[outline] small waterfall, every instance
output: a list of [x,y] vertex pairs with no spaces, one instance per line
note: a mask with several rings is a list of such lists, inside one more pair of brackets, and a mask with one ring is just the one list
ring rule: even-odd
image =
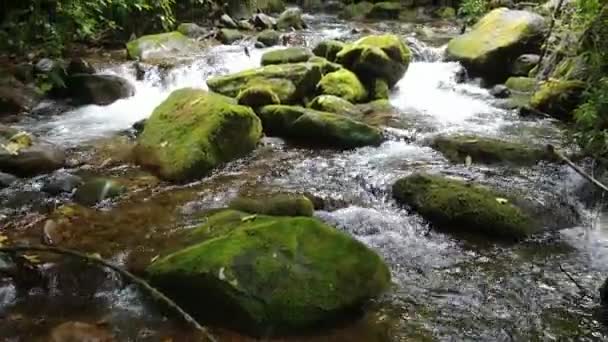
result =
[[407,46],[410,48],[413,57],[413,61],[434,62],[443,59],[445,50],[445,46],[439,47],[432,47],[419,40],[412,36],[409,36],[405,38]]

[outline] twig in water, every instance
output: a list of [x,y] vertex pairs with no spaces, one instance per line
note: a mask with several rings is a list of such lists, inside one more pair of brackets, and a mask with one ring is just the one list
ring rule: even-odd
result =
[[558,158],[563,161],[567,164],[575,171],[596,186],[606,192],[608,192],[608,187],[591,176],[589,175],[583,170],[575,164],[568,158],[558,151],[557,151],[553,145],[547,145],[547,150]]
[[566,275],[576,286],[581,292],[583,297],[587,297],[593,300],[595,298],[591,295],[589,295],[589,291],[577,282],[574,278],[569,272],[565,270],[561,264],[559,264],[560,271]]
[[23,252],[37,252],[50,253],[69,256],[80,259],[109,268],[123,276],[147,291],[152,297],[162,302],[170,308],[176,311],[183,319],[206,337],[209,341],[213,342],[217,341],[206,328],[202,326],[192,317],[173,301],[162,293],[150,285],[144,280],[125,270],[109,262],[97,257],[87,255],[83,253],[68,249],[57,247],[53,247],[38,245],[30,245],[26,246],[22,246],[0,247],[0,252],[11,254]]

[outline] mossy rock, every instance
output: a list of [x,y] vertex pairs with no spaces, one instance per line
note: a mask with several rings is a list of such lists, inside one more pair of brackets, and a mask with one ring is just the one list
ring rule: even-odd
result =
[[224,29],[220,29],[217,35],[217,39],[222,43],[228,45],[232,44],[237,41],[243,39],[243,34],[239,31],[237,29],[233,29],[223,28]]
[[270,88],[279,98],[281,104],[289,104],[302,103],[305,98],[312,98],[316,90],[316,86],[325,71],[325,66],[320,63],[294,63],[290,64],[271,65],[249,70],[242,71],[235,74],[210,78],[206,83],[212,91],[231,97],[236,97],[242,91],[253,86],[264,86]]
[[273,30],[264,30],[258,34],[256,38],[258,42],[260,42],[265,45],[263,46],[270,47],[279,44],[280,39],[280,35],[277,31]]
[[341,65],[330,61],[323,57],[316,56],[312,56],[308,61],[310,63],[314,63],[320,66],[323,70],[324,74],[325,74],[337,71],[342,69]]
[[74,195],[74,201],[77,203],[88,206],[94,205],[101,201],[117,197],[126,192],[126,188],[118,182],[110,179],[100,178],[87,181],[82,185],[78,187]]
[[534,93],[530,101],[530,106],[540,111],[548,114],[558,119],[567,121],[572,119],[572,112],[580,103],[582,94],[585,89],[585,83],[581,81],[572,81],[548,80],[540,85],[539,89]]
[[257,0],[226,0],[228,1],[223,1],[222,5],[225,6],[224,8],[231,17],[238,20],[241,19],[245,19],[249,18],[256,12],[257,6]]
[[280,99],[276,93],[269,87],[265,86],[252,86],[240,92],[236,99],[238,104],[255,108],[265,106],[267,105],[280,104]]
[[282,0],[256,0],[257,6],[257,8],[263,12],[264,13],[280,13],[284,11],[286,7],[285,2]]
[[342,11],[339,16],[344,19],[362,19],[366,17],[371,11],[374,5],[373,3],[366,1],[355,3],[347,5]]
[[65,151],[54,145],[38,138],[26,132],[0,124],[0,172],[5,172],[20,177],[29,177],[53,171],[64,167],[66,159],[66,155]]
[[159,34],[143,36],[126,44],[128,58],[135,60],[161,59],[168,58],[178,55],[186,54],[196,49],[196,45],[184,35],[179,32],[171,32]]
[[344,48],[345,44],[342,42],[335,40],[324,40],[317,44],[317,46],[313,49],[313,53],[317,56],[322,57],[332,62],[336,62],[336,55]]
[[509,77],[505,83],[505,85],[509,90],[524,93],[530,93],[534,91],[538,81],[534,78],[526,77]]
[[500,8],[492,11],[486,15],[468,32],[451,40],[446,51],[448,58],[462,63],[472,75],[480,75],[492,81],[501,82],[507,78],[513,61],[519,56],[525,53],[531,53],[539,51],[544,35],[546,25],[543,16],[530,12]]
[[373,100],[383,100],[388,99],[390,95],[390,91],[389,86],[385,80],[381,79],[376,79],[371,82],[370,93],[370,99]]
[[369,12],[365,16],[369,19],[391,19],[395,20],[399,18],[401,10],[401,2],[394,2],[386,1],[382,2],[375,3]]
[[300,47],[291,47],[283,49],[270,51],[262,55],[261,64],[264,66],[276,64],[296,63],[308,61],[313,55],[309,49]]
[[363,82],[379,79],[385,80],[391,89],[402,77],[406,71],[410,62],[411,56],[411,52],[399,36],[391,34],[385,34],[383,35],[371,35],[360,39],[353,43],[346,45],[337,55],[337,62],[355,73]]
[[251,108],[234,104],[233,100],[217,94],[195,89],[186,88],[175,91],[160,105],[156,108],[146,123],[143,131],[138,138],[138,143],[135,149],[135,156],[138,164],[152,171],[167,180],[180,181],[195,179],[207,174],[214,168],[221,164],[244,156],[253,150],[261,137],[262,129],[260,121]]
[[278,334],[311,331],[321,326],[327,326],[356,312],[369,300],[383,293],[390,286],[390,271],[378,255],[356,239],[313,218],[305,217],[277,217],[258,215],[254,216],[234,211],[224,211],[211,216],[206,224],[197,229],[194,233],[213,237],[161,258],[150,265],[145,271],[152,284],[161,289],[198,319],[256,335],[271,332]]
[[465,135],[455,135],[451,136],[440,136],[433,138],[430,142],[430,146],[441,153],[449,160],[456,163],[464,163],[469,156],[473,163],[492,164],[506,164],[520,166],[526,166],[533,165],[541,161],[555,161],[555,156],[545,148],[538,146],[532,146],[525,144],[510,142],[493,138]]
[[415,174],[399,180],[393,186],[393,197],[401,204],[409,206],[430,222],[434,227],[451,232],[482,235],[492,239],[517,240],[524,238],[536,232],[533,219],[526,214],[523,209],[515,205],[504,195],[484,187],[470,184],[463,181],[450,179],[441,176],[424,174]]
[[540,55],[536,54],[525,54],[518,57],[513,64],[511,70],[512,75],[517,76],[528,76],[532,70],[537,66],[540,60]]
[[261,120],[265,135],[272,136],[289,137],[289,129],[298,118],[307,113],[307,109],[299,106],[279,105],[271,105],[260,108],[257,113]]
[[306,196],[295,194],[276,194],[268,196],[244,197],[238,197],[230,202],[229,207],[231,209],[254,214],[258,214],[274,216],[313,216],[314,210],[314,205]]
[[356,74],[346,69],[342,69],[326,75],[321,79],[317,87],[319,93],[325,95],[332,95],[340,97],[352,103],[363,102],[367,99],[368,95],[366,89],[359,79]]
[[308,106],[309,107],[315,110],[332,113],[344,115],[351,117],[354,117],[361,113],[359,111],[354,104],[340,97],[332,95],[321,95],[314,98]]
[[202,36],[206,34],[207,32],[205,29],[198,25],[194,23],[182,23],[177,27],[177,31],[185,36],[189,37],[190,38],[197,38]]
[[282,13],[277,19],[277,28],[280,30],[287,30],[292,29],[300,30],[306,28],[307,26],[302,18],[302,11],[298,8],[289,8]]

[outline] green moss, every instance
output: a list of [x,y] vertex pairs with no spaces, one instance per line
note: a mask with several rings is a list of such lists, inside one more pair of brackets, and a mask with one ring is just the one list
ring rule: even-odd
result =
[[585,83],[580,81],[571,81],[549,80],[540,85],[540,88],[535,92],[530,101],[530,105],[534,108],[540,111],[562,120],[568,120],[572,119],[572,111],[579,105],[582,94],[585,88]]
[[243,34],[237,30],[233,29],[224,28],[219,30],[219,32],[217,36],[218,40],[224,44],[225,44],[229,45],[239,40],[243,39]]
[[300,47],[291,47],[287,48],[278,50],[274,50],[266,53],[262,56],[261,63],[263,66],[275,64],[282,64],[291,63],[306,62],[313,56],[312,52],[308,49]]
[[390,34],[383,35],[373,35],[365,37],[353,43],[346,45],[337,55],[337,62],[355,73],[362,81],[370,81],[376,79],[384,79],[391,88],[404,76],[410,61],[411,52],[399,36]]
[[361,19],[367,16],[367,15],[372,9],[374,5],[373,3],[365,1],[347,5],[344,9],[340,14],[340,17],[344,19]]
[[262,121],[262,125],[265,133],[269,136],[287,136],[291,126],[300,116],[304,115],[307,111],[305,108],[297,106],[277,105],[270,105],[261,108],[258,112],[258,115]]
[[337,71],[343,68],[340,64],[339,64],[332,62],[329,61],[325,58],[317,56],[313,56],[307,61],[310,63],[314,63],[318,65],[321,69],[324,75],[325,74]]
[[[211,315],[222,324],[255,333],[271,331],[278,333],[300,331],[331,322],[344,314],[360,307],[367,299],[377,296],[390,285],[390,272],[379,256],[361,243],[342,232],[326,225],[313,218],[295,217],[242,216],[235,212],[220,212],[221,218],[210,217],[209,221],[216,227],[207,230],[216,231],[213,238],[159,259],[147,268],[147,273],[153,283],[197,316],[207,317]],[[217,309],[210,312],[209,305]]]
[[524,238],[535,232],[533,220],[517,206],[508,201],[504,203],[506,196],[483,187],[469,184],[462,181],[448,179],[443,177],[423,174],[414,174],[396,182],[393,187],[393,195],[399,203],[410,206],[437,228],[454,232],[479,234],[487,237],[499,239],[516,240]]
[[359,113],[358,109],[353,104],[342,98],[332,95],[320,95],[313,99],[313,100],[309,105],[310,108],[320,111],[344,115],[349,116],[357,116]]
[[325,58],[329,61],[334,62],[336,61],[336,55],[344,48],[345,44],[339,41],[335,40],[326,40],[317,44],[317,46],[313,49],[313,53],[317,56]]
[[297,30],[304,29],[306,26],[302,18],[302,11],[297,8],[290,8],[283,12],[277,19],[277,28],[280,30],[288,30],[293,28]]
[[244,156],[255,148],[261,136],[261,126],[260,121],[250,108],[233,104],[231,100],[219,95],[199,90],[186,88],[175,91],[160,105],[156,108],[146,123],[145,127],[139,138],[135,151],[137,162],[166,179],[179,181],[197,178],[206,174],[212,169],[222,163]]
[[277,31],[273,30],[264,30],[257,35],[256,40],[264,44],[265,46],[270,47],[278,44],[280,40],[280,35]]
[[537,82],[535,78],[523,77],[509,77],[505,83],[505,84],[510,90],[520,92],[529,93],[533,92],[536,86]]
[[313,204],[305,195],[289,194],[275,194],[273,195],[253,198],[249,197],[239,197],[229,203],[229,208],[231,209],[254,214],[260,214],[274,216],[313,216],[314,208]]
[[179,32],[171,32],[159,34],[143,36],[126,44],[128,58],[144,60],[148,58],[155,58],[164,57],[164,54],[175,51],[180,51],[185,52],[193,49],[194,45],[188,38]]
[[365,16],[370,19],[399,19],[400,12],[401,10],[401,6],[400,2],[393,2],[388,1],[382,2],[375,3],[369,12]]
[[433,138],[430,144],[433,148],[439,151],[449,160],[456,163],[464,163],[467,157],[470,156],[473,163],[494,164],[509,164],[521,166],[532,165],[542,160],[551,161],[555,159],[554,155],[542,147],[510,142],[491,138],[466,135],[457,135],[453,136],[441,136]]
[[326,75],[321,79],[317,87],[319,93],[326,95],[332,95],[340,97],[350,102],[362,102],[366,100],[368,96],[367,91],[362,83],[354,73],[346,69],[342,69]]
[[376,79],[372,81],[370,93],[370,98],[374,100],[377,100],[388,99],[390,95],[390,90],[388,85],[386,81],[382,79]]
[[280,99],[277,94],[273,91],[271,87],[265,86],[252,86],[240,92],[236,99],[238,104],[248,106],[254,108],[269,105],[276,104],[280,104]]

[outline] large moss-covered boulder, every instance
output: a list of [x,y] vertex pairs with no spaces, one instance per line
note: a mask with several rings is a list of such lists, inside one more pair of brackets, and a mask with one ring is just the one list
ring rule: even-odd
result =
[[529,93],[533,92],[536,86],[537,82],[536,78],[524,77],[509,77],[505,83],[505,85],[509,90],[524,93]]
[[144,61],[150,59],[163,59],[172,57],[176,55],[183,55],[196,49],[196,45],[184,35],[179,32],[171,32],[159,34],[143,36],[127,43],[127,53],[129,58],[131,59]]
[[264,130],[268,135],[288,138],[307,145],[340,148],[353,148],[371,145],[377,145],[382,142],[383,138],[380,130],[342,115],[318,111],[296,106],[275,105],[263,107],[258,113],[263,123]]
[[232,75],[213,77],[206,82],[212,91],[231,97],[236,97],[240,92],[253,86],[264,86],[270,88],[279,98],[282,104],[302,103],[305,98],[311,98],[315,92],[317,83],[321,80],[322,75],[325,71],[324,65],[320,63],[295,63],[291,64],[271,65],[259,68],[243,71]]
[[281,103],[280,99],[276,93],[270,87],[261,85],[263,86],[253,86],[246,89],[240,92],[236,99],[238,104],[254,108]]
[[430,142],[430,146],[441,153],[449,160],[456,163],[465,163],[467,156],[471,158],[472,163],[493,164],[507,164],[520,166],[533,165],[542,160],[551,161],[555,159],[554,154],[541,146],[531,146],[526,144],[510,142],[493,138],[465,135],[453,135],[449,136],[440,136],[433,138]]
[[261,32],[256,36],[256,40],[261,43],[265,45],[263,46],[270,47],[274,46],[278,44],[279,44],[280,39],[280,35],[277,31],[268,29]]
[[355,105],[348,101],[340,97],[332,95],[321,95],[314,98],[308,106],[309,107],[316,110],[326,112],[344,115],[353,117],[358,115],[360,112]]
[[398,19],[401,11],[401,2],[396,2],[386,1],[384,2],[379,2],[374,4],[370,11],[366,13],[366,17],[370,19]]
[[175,91],[160,105],[156,108],[146,123],[135,150],[135,156],[138,164],[154,172],[164,179],[179,181],[194,179],[205,175],[218,165],[246,155],[255,148],[261,136],[262,129],[260,121],[250,108],[234,104],[231,100],[219,95],[200,90],[186,88]]
[[367,99],[368,95],[367,91],[365,87],[354,73],[346,69],[342,69],[326,75],[322,78],[317,87],[320,94],[338,96],[352,103],[363,102]]
[[271,331],[276,334],[300,332],[328,325],[359,309],[368,300],[381,294],[390,284],[390,271],[378,255],[363,244],[348,235],[313,218],[305,217],[276,217],[259,215],[253,216],[235,211],[223,211],[209,217],[208,223],[194,231],[193,236],[206,236],[206,240],[159,259],[147,268],[147,276],[153,284],[161,289],[199,319],[257,335]]
[[459,61],[474,75],[481,75],[491,80],[502,81],[508,76],[513,61],[519,56],[525,53],[533,53],[539,51],[546,27],[544,17],[528,11],[510,10],[503,7],[492,11],[485,16],[475,25],[471,31],[453,39],[448,43],[447,54],[450,59]]
[[261,63],[263,66],[277,64],[295,63],[304,62],[308,61],[313,55],[309,49],[300,47],[290,47],[288,48],[270,51],[262,55]]
[[277,19],[277,23],[276,25],[279,30],[285,30],[294,29],[298,30],[306,28],[307,26],[302,17],[302,11],[298,8],[289,8],[282,13]]
[[585,87],[585,83],[580,81],[549,80],[540,85],[539,89],[534,93],[530,101],[530,106],[540,111],[548,114],[558,119],[567,121],[572,119],[572,112],[579,104]]
[[303,195],[295,194],[278,194],[249,197],[238,197],[230,202],[229,207],[231,209],[254,214],[259,214],[275,216],[313,216],[314,206],[310,199]]
[[337,54],[344,48],[345,44],[342,42],[335,40],[324,40],[317,44],[317,46],[313,49],[313,53],[317,56],[325,58],[329,61],[335,62]]
[[2,125],[0,125],[0,172],[6,172],[21,177],[28,177],[44,173],[48,173],[61,168],[65,165],[65,151],[52,144],[22,131]]
[[384,79],[391,88],[402,78],[406,71],[410,62],[411,54],[410,50],[399,36],[391,34],[385,34],[383,35],[373,35],[362,38],[353,43],[346,45],[337,55],[337,62],[355,73],[364,82],[376,79]]
[[516,240],[524,238],[535,232],[535,225],[532,218],[527,215],[524,210],[511,202],[507,196],[484,187],[470,184],[459,180],[449,179],[441,176],[424,174],[415,174],[399,180],[393,186],[393,197],[401,204],[409,206],[430,222],[437,228],[457,233],[476,234],[497,239]]

